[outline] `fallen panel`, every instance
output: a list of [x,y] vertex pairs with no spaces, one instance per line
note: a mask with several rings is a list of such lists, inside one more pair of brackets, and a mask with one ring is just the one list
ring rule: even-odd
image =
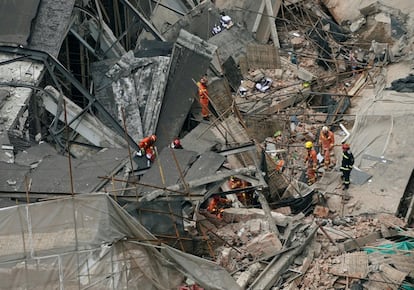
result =
[[[102,149],[87,160],[71,159],[74,193],[87,193],[93,191],[95,187],[101,183],[100,176],[107,176],[112,173],[119,163],[123,163],[129,153],[124,149]],[[32,180],[31,192],[56,192],[58,193],[71,192],[71,183],[68,157],[59,155],[54,156],[48,156],[42,160],[36,169],[28,175]],[[25,190],[23,186],[19,188],[20,192]]]
[[250,69],[276,69],[281,68],[281,62],[278,50],[272,45],[262,45],[248,44],[247,47],[247,61]]
[[[195,160],[197,153],[183,149],[179,150],[175,150],[170,148],[164,148],[159,154],[155,162],[149,170],[143,176],[140,180],[141,183],[155,186],[164,188],[164,187],[172,185],[179,183],[183,183],[180,177],[184,175],[190,165]],[[154,190],[154,187],[149,187],[141,186],[138,191],[145,194]],[[177,160],[177,163],[174,161]]]
[[[209,176],[215,174],[225,161],[225,157],[220,155],[220,154],[208,151],[199,156],[195,162],[191,166],[185,176],[185,179],[188,181],[199,179],[205,176]],[[205,185],[197,188],[193,188],[191,191],[193,195],[198,194],[203,195],[205,191]]]
[[29,38],[32,27],[32,23],[36,15],[40,1],[41,0],[22,0],[18,1],[14,0],[2,0],[0,3],[0,11],[1,15],[0,20],[0,43],[7,44],[21,45],[26,46]]
[[9,137],[7,133],[8,132],[1,132],[0,130],[0,162],[13,163],[14,163],[15,160],[14,155],[14,147],[15,146],[11,145]]
[[180,35],[174,48],[168,82],[161,110],[156,133],[157,137],[157,146],[160,148],[167,146],[180,132],[186,119],[197,92],[197,85],[193,82],[206,73],[213,55],[217,47],[208,43],[197,37],[181,29]]
[[244,57],[246,52],[246,46],[250,43],[255,43],[255,41],[251,35],[245,29],[237,27],[235,24],[230,30],[225,30],[209,39],[209,43],[213,44],[219,47],[218,52],[219,61],[222,62],[226,60],[231,56],[233,57],[236,63],[238,63],[241,57]]
[[29,287],[35,289],[78,289],[82,288],[105,289],[124,289],[128,288],[141,289],[176,289],[185,277],[162,254],[150,244],[144,245],[136,241],[144,242],[155,240],[153,236],[114,201],[105,194],[88,194],[72,197],[0,209],[0,219],[2,223],[0,230],[0,277],[3,289],[21,289]]
[[[67,122],[72,129],[81,135],[92,144],[96,146],[122,148],[126,146],[125,140],[120,136],[107,127],[98,119],[82,109],[66,97],[64,95],[63,97],[66,104],[66,116]],[[42,93],[41,96],[44,105],[47,111],[56,116],[58,109],[60,94],[55,88],[49,86],[45,88],[46,93]],[[65,112],[60,112],[60,116],[57,116],[60,121],[65,122]]]
[[[220,18],[219,11],[215,8],[214,4],[209,1],[206,1],[196,6],[192,11],[184,16],[180,17],[176,22],[167,29],[163,28],[159,29],[167,30],[162,34],[168,41],[174,41],[181,36],[179,36],[181,29],[184,29],[190,33],[204,40],[208,40],[212,36],[211,32],[215,24],[216,24],[214,20],[217,19],[216,23]],[[155,22],[159,22],[159,19],[154,19]]]
[[25,191],[25,176],[29,173],[30,167],[21,165],[4,163],[5,162],[0,162],[0,192],[5,191],[3,192],[16,191],[21,187],[23,188],[23,191]]
[[[184,230],[182,215],[183,214],[182,210],[184,201],[181,199],[168,200],[170,201],[155,200],[147,202],[133,202],[123,206],[125,210],[139,221],[148,231],[157,236],[158,234],[162,237],[168,236],[175,237],[178,235],[181,237],[187,237],[187,234]],[[175,239],[173,243],[176,243]]]
[[115,102],[117,109],[118,120],[123,120],[122,111],[125,110],[125,121],[128,132],[134,140],[138,141],[147,135],[154,134],[156,129],[165,91],[170,62],[170,57],[164,56],[160,56],[144,58],[136,58],[132,51],[122,56],[120,60],[111,67],[105,75],[111,79],[111,84]]
[[222,65],[224,70],[224,72],[228,81],[230,86],[232,87],[233,91],[237,92],[241,84],[243,77],[239,68],[233,57],[229,57]]
[[186,180],[193,180],[198,179],[202,177],[212,175],[221,167],[225,160],[225,157],[217,153],[212,152],[208,151],[200,155],[194,164],[192,164],[185,176]]
[[[57,58],[62,44],[66,36],[66,33],[70,24],[72,14],[75,0],[41,0],[37,13],[36,18],[33,23],[33,29],[30,38],[29,48],[37,50],[44,51]],[[35,2],[30,0],[24,2]]]
[[354,253],[349,253],[341,255],[338,259],[340,262],[340,264],[335,265],[331,268],[329,272],[335,275],[356,278],[365,278],[368,273],[368,257],[366,252],[356,252]]
[[352,171],[351,172],[350,179],[352,184],[361,185],[362,185],[369,181],[372,177],[373,176],[369,174],[355,167],[354,167]]
[[182,146],[187,150],[194,151],[200,154],[210,150],[215,146],[221,142],[215,135],[212,131],[212,128],[210,124],[200,123],[193,129],[187,134],[185,136],[181,141]]
[[[117,63],[118,59],[110,59],[102,61],[91,63],[91,73],[93,80],[94,84],[94,94],[97,100],[101,103],[114,119],[118,119],[118,109],[115,100],[114,93],[112,89],[112,84],[113,80],[106,74],[112,66],[113,66]],[[105,124],[110,127],[112,125],[105,118],[101,118]],[[98,114],[99,117],[99,111]]]
[[48,156],[53,156],[58,154],[54,147],[45,142],[40,143],[40,144],[32,146],[26,150],[18,152],[15,157],[15,163],[21,165],[29,166],[34,165],[38,163],[43,159]]

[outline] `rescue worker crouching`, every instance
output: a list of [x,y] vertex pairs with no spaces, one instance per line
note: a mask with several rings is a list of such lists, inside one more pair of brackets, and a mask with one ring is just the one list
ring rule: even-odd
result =
[[342,157],[342,161],[340,169],[342,173],[343,185],[343,190],[345,190],[349,189],[350,181],[350,175],[353,168],[354,161],[354,157],[351,151],[350,150],[350,145],[348,144],[343,144],[342,147],[343,152]]
[[[229,187],[233,190],[238,189],[243,189],[251,186],[252,185],[248,182],[244,180],[238,178],[232,175],[228,183]],[[245,206],[251,205],[253,202],[253,192],[251,191],[244,191],[236,193],[236,195],[239,201]]]
[[223,217],[223,213],[224,209],[230,206],[231,202],[231,201],[218,195],[215,195],[215,196],[211,198],[207,208],[207,211],[217,216],[217,218],[221,219]]
[[139,145],[139,149],[136,153],[136,155],[140,157],[144,155],[145,154],[148,159],[152,161],[155,159],[155,150],[154,145],[157,139],[156,135],[151,135],[144,138],[139,142],[138,147]]
[[310,140],[305,143],[305,148],[307,149],[307,153],[305,158],[305,162],[307,167],[307,177],[308,185],[311,185],[315,183],[317,179],[316,172],[318,163],[316,151],[313,148],[313,144]]

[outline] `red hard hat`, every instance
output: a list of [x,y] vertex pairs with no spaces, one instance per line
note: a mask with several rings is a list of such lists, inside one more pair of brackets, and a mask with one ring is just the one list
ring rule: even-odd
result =
[[180,141],[178,138],[173,141],[174,145],[178,146],[179,144],[180,146]]
[[156,139],[156,135],[152,135],[150,136],[151,140],[155,142],[157,138]]
[[349,150],[350,149],[350,145],[346,143],[342,145],[342,149],[345,150]]

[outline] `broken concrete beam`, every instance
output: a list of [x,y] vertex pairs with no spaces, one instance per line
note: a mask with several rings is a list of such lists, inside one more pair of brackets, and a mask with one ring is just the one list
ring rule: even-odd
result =
[[[68,126],[81,135],[92,144],[97,146],[104,147],[122,148],[126,146],[126,141],[120,136],[105,125],[95,117],[84,111],[78,106],[66,97],[62,96],[66,103],[66,111]],[[58,117],[60,121],[65,122],[65,112],[64,112],[58,108],[58,101],[61,96],[57,90],[51,86],[47,86],[45,89],[46,93],[42,93],[41,96],[45,107],[47,111],[56,116],[57,113],[60,113]]]
[[315,79],[315,75],[314,75],[308,71],[302,68],[299,68],[296,73],[297,73],[298,78],[305,81],[309,82]]
[[246,245],[246,249],[248,253],[254,257],[254,259],[275,254],[282,248],[282,244],[276,234],[274,233],[269,232],[258,236],[254,238]]
[[242,289],[246,289],[247,286],[251,280],[262,268],[261,264],[259,263],[254,263],[254,264],[247,268],[247,270],[241,273],[239,277],[238,277],[236,281],[240,286]]
[[[125,49],[123,47],[119,42],[111,30],[103,20],[99,22],[93,18],[92,18],[87,21],[87,26],[90,33],[89,35],[97,42],[100,42],[100,49],[105,52],[105,57],[110,58],[116,58],[120,57],[126,53]],[[72,27],[77,28],[76,25]],[[81,30],[80,26],[78,30]],[[83,28],[86,26],[82,26]]]
[[281,255],[274,258],[255,280],[252,284],[249,289],[252,290],[257,290],[270,289],[274,284],[286,270],[294,260],[304,249],[312,241],[315,234],[318,228],[318,225],[313,225],[309,232],[309,234],[306,238],[300,245],[300,246],[284,253]]
[[272,213],[268,203],[265,197],[261,191],[256,190],[255,192],[258,196],[258,200],[265,214],[265,217],[268,223],[269,223],[270,231],[278,235],[279,235],[279,231],[278,230],[275,222],[273,216],[272,218]]
[[290,70],[297,73],[295,74],[298,75],[300,70],[301,76],[306,77],[312,76],[314,78],[316,77],[310,72],[301,67],[298,69],[297,65],[293,64],[292,63],[289,58],[284,57],[280,57],[280,60],[283,65],[283,66],[287,66],[289,70]]
[[[223,220],[229,223],[240,222],[245,222],[245,221],[257,218],[264,218],[265,214],[262,209],[248,208],[228,208],[224,209],[223,216]],[[272,217],[276,224],[284,227],[288,225],[288,224],[293,218],[289,216],[286,216],[280,213],[275,212],[271,212]]]
[[283,97],[283,99],[279,99],[275,98],[270,106],[265,106],[268,108],[265,110],[267,114],[274,114],[288,107],[292,106],[297,103],[300,102],[306,98],[309,94],[306,90],[310,91],[307,89],[299,93],[293,93],[293,94],[289,96]]
[[217,49],[217,46],[214,45],[203,40],[197,36],[192,34],[188,32],[183,29],[181,29],[177,40],[177,44],[181,45],[187,48],[188,49],[193,51],[200,55],[202,55],[206,57],[211,60]]
[[[332,240],[337,241],[344,241],[348,239],[349,239],[350,236],[352,236],[352,232],[351,231],[339,230],[336,229],[328,226],[324,226],[324,228],[329,235]],[[317,232],[321,234],[321,235],[325,235],[324,234],[321,230]]]
[[381,233],[379,232],[374,232],[362,237],[355,239],[348,240],[343,243],[344,249],[347,252],[352,251],[356,249],[359,249],[364,246],[368,244],[373,243],[377,241],[377,239],[381,238]]
[[300,267],[298,270],[302,275],[291,282],[289,286],[284,288],[284,289],[291,290],[298,289],[302,282],[304,275],[307,271],[313,260],[315,256],[316,248],[316,241],[315,241],[310,245],[312,246],[308,247],[307,254]]

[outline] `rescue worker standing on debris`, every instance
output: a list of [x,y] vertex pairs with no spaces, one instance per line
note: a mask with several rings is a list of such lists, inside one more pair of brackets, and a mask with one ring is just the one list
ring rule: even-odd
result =
[[318,163],[316,151],[313,148],[313,144],[310,140],[305,143],[305,147],[307,150],[307,154],[305,158],[305,162],[307,166],[307,175],[308,185],[311,185],[315,183],[317,178],[316,173]]
[[183,149],[182,144],[181,146],[181,142],[179,138],[175,138],[172,142],[170,146],[171,148],[176,149]]
[[354,158],[352,153],[350,150],[350,145],[348,144],[343,144],[342,147],[343,152],[342,157],[342,161],[340,169],[342,173],[343,182],[344,188],[343,186],[343,190],[347,190],[349,188],[350,182],[350,176],[353,166],[354,162]]
[[329,130],[327,126],[323,126],[319,138],[319,145],[321,149],[323,157],[324,157],[324,168],[326,171],[329,167],[331,163],[331,155],[333,155],[333,151],[335,140],[334,134],[333,132]]
[[197,84],[198,88],[199,101],[201,106],[201,110],[202,116],[204,120],[208,120],[209,118],[209,97],[207,88],[208,80],[206,76],[203,76]]
[[157,139],[156,135],[151,135],[144,138],[140,141],[138,145],[140,149],[136,154],[138,156],[143,156],[143,155],[148,153],[148,154],[153,151],[153,146],[155,143]]

